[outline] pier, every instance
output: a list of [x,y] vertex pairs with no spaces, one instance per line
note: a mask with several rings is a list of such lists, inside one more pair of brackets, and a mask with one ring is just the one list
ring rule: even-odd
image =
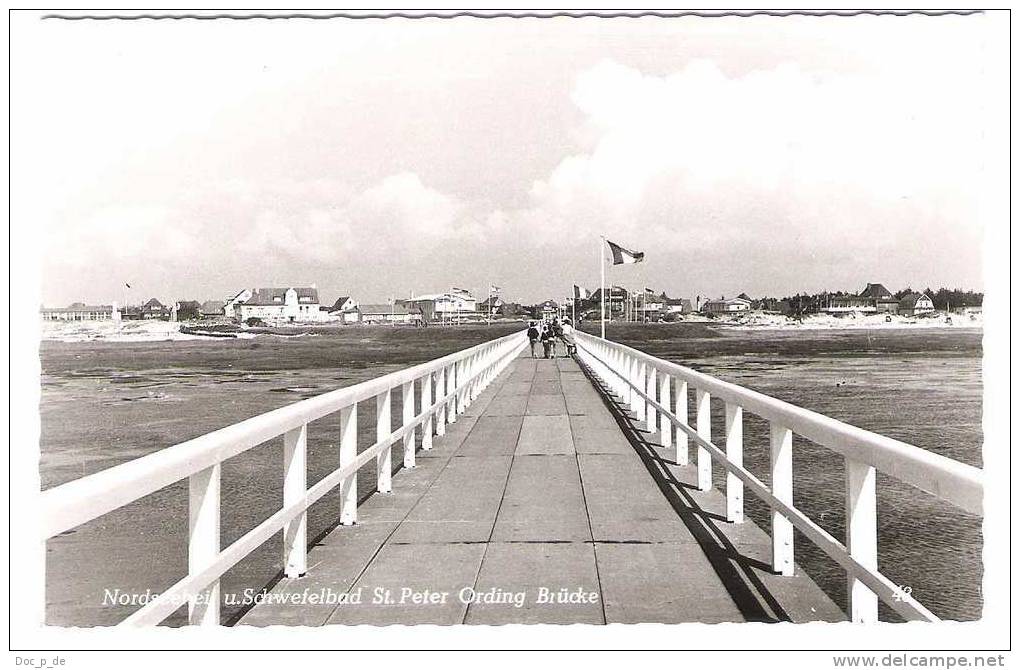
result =
[[[311,398],[44,492],[44,540],[173,483],[189,480],[189,575],[124,620],[124,625],[156,625],[186,603],[192,624],[221,624],[219,577],[271,537],[284,533],[281,577],[258,604],[243,613],[240,625],[427,624],[876,621],[880,599],[904,619],[936,621],[938,617],[882,575],[877,566],[876,472],[883,472],[973,514],[981,514],[982,471],[921,449],[872,433],[601,338],[575,331],[578,353],[574,358],[531,359],[523,331],[367,382]],[[219,481],[222,461],[281,436],[284,442],[282,509],[227,547],[221,547]],[[795,506],[792,475],[794,435],[829,449],[846,471],[846,538],[833,538]],[[849,608],[844,613],[797,564],[794,553],[794,528],[846,570]],[[308,488],[305,463],[308,423],[335,415],[338,433],[337,469]],[[743,418],[745,411],[769,422],[770,470],[766,484],[743,467]],[[334,528],[309,546],[305,519],[308,507],[338,488],[345,502]],[[773,512],[766,531],[744,518],[744,494],[760,498]],[[372,409],[377,441],[364,447],[357,444],[359,407]],[[358,505],[357,478],[373,470],[376,492]],[[725,433],[713,438],[711,416],[723,412]],[[725,471],[724,487],[713,486],[713,466]],[[393,474],[393,449],[403,457],[403,467]],[[399,394],[400,417],[390,412]]]

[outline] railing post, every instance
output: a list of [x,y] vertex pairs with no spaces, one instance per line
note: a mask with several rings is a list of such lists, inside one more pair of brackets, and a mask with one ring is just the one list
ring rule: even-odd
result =
[[[217,464],[189,476],[189,539],[188,554],[189,574],[196,574],[208,566],[220,552],[220,495],[221,465]],[[188,602],[189,623],[193,625],[219,626],[220,610],[220,583],[218,579]]]
[[475,376],[471,384],[471,400],[472,402],[481,394],[481,385],[484,377],[481,373],[483,369],[483,352],[478,352],[472,356],[471,369],[471,374]]
[[[687,381],[678,378],[675,393],[675,413],[677,417],[683,424],[688,425],[688,385]],[[678,465],[689,465],[689,437],[686,432],[678,428],[676,435],[676,456],[675,460]]]
[[468,380],[466,386],[462,391],[461,395],[462,413],[470,406],[473,396],[473,382],[472,377],[474,354],[472,354],[463,359],[462,365],[463,379]]
[[[447,411],[447,404],[444,400],[438,407],[436,413],[436,436],[445,436],[447,419],[446,417]],[[440,367],[435,374],[436,401],[446,396],[446,367]]]
[[[459,377],[459,363],[454,363],[449,366],[447,370],[446,381],[446,394],[453,394]],[[457,422],[458,408],[457,397],[455,393],[449,400],[447,410],[447,422],[451,424]]]
[[[377,417],[376,422],[376,441],[382,441],[392,434],[391,416],[391,388],[376,396]],[[377,491],[381,493],[391,492],[392,464],[392,445],[388,445],[376,455],[377,469]]]
[[[656,398],[657,380],[657,371],[655,367],[649,364],[646,369],[645,392],[652,399]],[[656,433],[658,422],[658,412],[652,403],[646,400],[645,402],[646,408],[645,417],[645,421],[647,429],[650,433]]]
[[[414,381],[413,379],[402,385],[402,426],[406,427],[411,424],[415,415],[415,404]],[[409,469],[415,467],[415,429],[411,429],[406,432],[403,438],[403,463],[404,467]]]
[[[672,446],[672,440],[673,424],[667,415],[663,414],[660,418],[660,442],[663,447],[668,447]],[[670,375],[663,373],[661,377],[659,392],[659,403],[668,410],[671,406],[670,399]]]
[[616,372],[618,391],[621,399],[625,404],[629,404],[631,398],[630,393],[630,388],[627,381],[630,377],[629,358],[621,349],[616,352]]
[[427,451],[431,449],[433,445],[433,413],[429,409],[433,403],[432,394],[432,383],[433,377],[432,373],[428,373],[421,378],[421,407],[423,412],[427,412],[426,417],[422,425],[422,450]]
[[[645,376],[646,372],[644,362],[635,360],[635,370],[636,368],[635,383],[636,389],[640,390],[645,388]],[[645,404],[644,399],[638,391],[634,393],[636,406],[635,409],[636,418],[639,420],[643,419],[645,415]]]
[[[351,465],[357,456],[357,404],[355,403],[340,410],[339,464],[341,468]],[[341,488],[341,496],[342,504],[340,521],[342,525],[354,525],[357,520],[357,471],[346,479]]]
[[[846,549],[853,558],[867,568],[877,571],[877,526],[876,469],[872,466],[846,458],[845,462],[846,482]],[[848,573],[847,578],[849,617],[853,623],[873,623],[878,621],[878,598],[865,584]]]
[[[284,507],[302,501],[307,493],[307,423],[300,427],[286,432],[284,436],[284,464],[283,503]],[[307,511],[304,511],[283,527],[285,575],[289,578],[303,577],[307,570]]]
[[[731,403],[727,402],[725,408],[726,451],[727,459],[734,465],[742,467],[743,455],[742,407]],[[727,471],[726,482],[727,510],[727,522],[739,523],[744,520],[743,505],[743,482],[731,472]]]
[[[773,495],[781,501],[792,506],[793,502],[792,441],[792,431],[774,422],[770,422],[771,482]],[[774,572],[788,576],[794,573],[794,540],[792,523],[777,510],[772,510],[772,536],[773,552],[772,567]]]
[[[710,394],[702,389],[696,389],[696,428],[698,436],[707,441],[711,441],[711,435]],[[698,445],[697,454],[698,486],[699,490],[705,491],[712,489],[712,465],[710,453],[700,445]]]
[[630,384],[634,379],[634,361],[627,353],[621,353],[621,386],[623,390],[622,400],[627,408],[634,409],[634,397],[633,390]]

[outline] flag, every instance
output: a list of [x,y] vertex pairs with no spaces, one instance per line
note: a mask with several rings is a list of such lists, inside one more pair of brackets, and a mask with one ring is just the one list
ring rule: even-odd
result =
[[655,292],[654,290],[647,287],[644,288],[645,292],[649,294],[654,294]]
[[499,287],[494,285],[490,285],[490,291],[493,293],[497,293],[502,289]]
[[638,252],[629,250],[607,240],[613,256],[613,264],[632,264],[644,261],[644,252]]
[[591,293],[586,289],[578,286],[576,283],[573,287],[574,298],[575,300],[586,299],[590,297]]
[[471,292],[467,290],[466,289],[453,287],[452,290],[453,293],[465,294],[469,294]]

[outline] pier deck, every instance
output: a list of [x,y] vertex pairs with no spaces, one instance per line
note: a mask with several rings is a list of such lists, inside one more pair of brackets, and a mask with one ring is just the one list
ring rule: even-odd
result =
[[[573,359],[533,360],[526,354],[514,361],[434,443],[432,450],[418,452],[416,467],[395,474],[393,492],[373,495],[358,508],[358,524],[337,527],[309,551],[307,576],[279,581],[269,593],[278,601],[256,605],[239,621],[243,625],[589,623],[789,621],[843,621],[846,617],[797,565],[794,576],[776,576],[769,570],[770,537],[750,521],[727,524],[723,494],[697,491],[695,467],[671,464],[670,450],[655,447],[654,438],[600,392]],[[360,593],[360,603],[279,602],[287,597],[324,593]],[[552,595],[585,593],[584,602],[540,602],[543,587]],[[524,592],[522,605],[507,601]],[[481,601],[464,603],[473,591]],[[483,602],[495,595],[504,602]]]

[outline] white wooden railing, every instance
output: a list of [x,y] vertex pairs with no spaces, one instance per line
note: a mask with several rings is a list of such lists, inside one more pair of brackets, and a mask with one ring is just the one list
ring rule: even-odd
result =
[[[402,441],[404,468],[415,466],[416,434],[420,427],[422,450],[432,449],[433,433],[439,437],[527,344],[526,334],[522,331],[419,365],[283,407],[148,455],[42,492],[41,528],[43,541],[186,478],[189,483],[189,574],[126,619],[121,625],[155,626],[187,602],[191,624],[218,625],[220,620],[220,576],[281,530],[284,538],[283,570],[288,577],[299,577],[307,571],[307,508],[338,486],[342,487],[341,524],[354,524],[357,517],[357,472],[375,458],[378,492],[391,492],[391,453],[393,444]],[[226,548],[221,549],[220,522],[220,480],[222,462],[281,435],[284,440],[282,508]],[[306,484],[307,424],[337,412],[340,420],[338,467],[310,488]],[[376,442],[358,454],[357,447],[358,404],[374,398],[376,409]],[[391,428],[391,394],[399,387],[402,394],[402,424],[396,431]],[[416,387],[422,411],[414,415]]]
[[[875,476],[878,471],[934,495],[970,513],[982,515],[982,470],[902,442],[865,430],[650,355],[618,343],[575,331],[579,357],[667,447],[674,447],[678,465],[689,465],[688,444],[695,443],[698,489],[711,490],[713,458],[726,470],[726,521],[743,522],[743,490],[745,486],[771,508],[772,570],[785,576],[794,574],[793,529],[797,529],[847,571],[849,619],[855,622],[877,622],[879,598],[906,619],[935,621],[939,618],[877,570],[877,521]],[[846,477],[846,536],[844,545],[811,520],[794,505],[792,457],[794,433],[844,457]],[[743,467],[743,414],[745,410],[770,422],[771,488]],[[712,442],[710,404],[713,395],[725,402],[725,435],[722,447]],[[695,426],[688,425],[688,393],[695,392]]]

